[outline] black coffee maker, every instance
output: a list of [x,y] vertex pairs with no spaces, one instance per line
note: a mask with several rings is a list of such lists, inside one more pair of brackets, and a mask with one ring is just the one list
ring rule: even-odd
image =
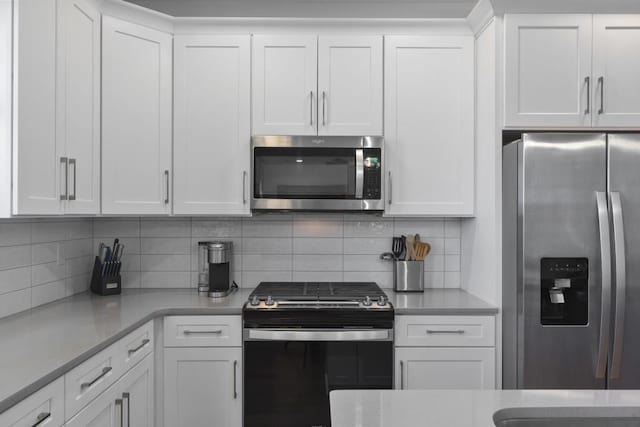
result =
[[237,288],[237,284],[231,279],[233,242],[229,241],[205,241],[199,242],[198,252],[198,289],[200,293],[207,293],[209,297],[214,298],[226,297]]

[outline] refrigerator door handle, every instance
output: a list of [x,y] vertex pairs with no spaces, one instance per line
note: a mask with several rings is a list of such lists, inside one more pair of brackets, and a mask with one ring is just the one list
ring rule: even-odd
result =
[[601,302],[601,314],[597,362],[596,366],[595,377],[600,379],[605,377],[606,372],[610,334],[611,298],[611,247],[609,221],[609,215],[607,203],[607,194],[604,192],[596,192],[600,243],[601,265],[601,287],[602,291]]
[[625,240],[623,215],[621,199],[619,192],[611,192],[610,197],[612,212],[613,232],[613,236],[615,255],[615,279],[616,291],[613,348],[610,379],[619,379],[621,369],[624,333],[624,329],[626,298],[626,263]]

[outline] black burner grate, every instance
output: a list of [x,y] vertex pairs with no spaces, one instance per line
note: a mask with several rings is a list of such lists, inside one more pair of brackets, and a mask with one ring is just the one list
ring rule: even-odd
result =
[[367,296],[374,298],[385,295],[378,285],[373,282],[261,282],[258,286],[252,293],[250,297],[256,296],[262,299],[270,295],[276,300],[355,300],[362,299]]

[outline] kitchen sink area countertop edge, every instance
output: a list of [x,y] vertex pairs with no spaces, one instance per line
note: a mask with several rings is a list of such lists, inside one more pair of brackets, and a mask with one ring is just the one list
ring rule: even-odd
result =
[[[6,410],[150,320],[159,317],[171,315],[241,315],[243,306],[254,288],[241,288],[236,293],[217,301],[201,295],[193,289],[125,289],[121,295],[103,297],[87,293],[79,294],[21,313],[0,320],[0,341],[3,345],[0,357],[0,414]],[[408,314],[419,315],[494,315],[498,310],[480,299],[460,289],[427,289],[424,293],[398,294],[389,289],[385,290],[398,315]]]
[[543,412],[553,418],[555,411],[550,409],[568,408],[577,415],[583,410],[586,416],[596,416],[602,411],[603,417],[617,412],[629,414],[629,408],[640,407],[640,390],[342,390],[330,392],[330,402],[332,427],[494,427],[494,413],[503,410],[516,414],[528,412],[518,410],[524,408],[540,408],[537,412]]

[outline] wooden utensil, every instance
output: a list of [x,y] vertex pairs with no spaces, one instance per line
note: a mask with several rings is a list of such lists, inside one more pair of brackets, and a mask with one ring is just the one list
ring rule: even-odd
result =
[[425,257],[429,254],[431,248],[429,244],[424,242],[417,241],[414,244],[415,259],[419,261],[424,261]]
[[415,242],[415,236],[413,235],[407,235],[406,238],[406,261],[411,261],[415,260],[414,248]]

